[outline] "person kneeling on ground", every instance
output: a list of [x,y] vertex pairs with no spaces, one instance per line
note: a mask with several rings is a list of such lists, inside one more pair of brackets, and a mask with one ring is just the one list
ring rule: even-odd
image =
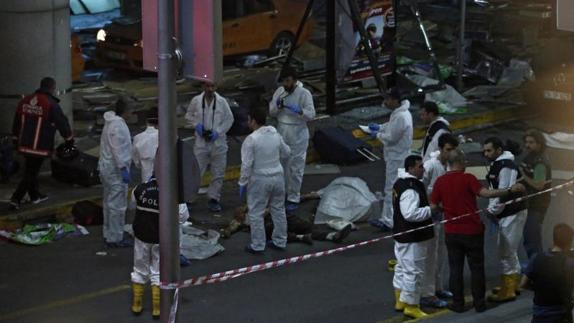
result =
[[572,322],[572,292],[574,284],[574,260],[570,252],[574,234],[574,230],[566,224],[561,223],[554,226],[553,239],[553,247],[548,251],[537,254],[530,260],[525,271],[522,280],[522,288],[530,288],[534,291],[532,323],[557,323]]

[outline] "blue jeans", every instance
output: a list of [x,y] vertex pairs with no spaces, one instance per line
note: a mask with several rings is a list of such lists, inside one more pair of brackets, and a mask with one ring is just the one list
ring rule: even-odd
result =
[[523,236],[523,244],[529,260],[536,254],[543,251],[542,240],[542,227],[545,214],[547,210],[533,209],[528,209],[528,213],[526,223],[524,227]]

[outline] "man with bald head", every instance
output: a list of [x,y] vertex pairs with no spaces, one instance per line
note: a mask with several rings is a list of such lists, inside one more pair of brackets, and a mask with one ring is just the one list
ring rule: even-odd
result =
[[444,211],[444,219],[448,221],[444,224],[445,238],[448,253],[449,273],[449,288],[453,295],[453,303],[448,307],[454,312],[464,312],[464,286],[463,275],[465,258],[468,262],[471,273],[473,303],[476,311],[481,312],[486,311],[485,294],[484,248],[484,226],[477,210],[478,210],[476,197],[491,198],[508,196],[512,192],[518,192],[524,190],[523,186],[519,184],[503,189],[488,189],[482,186],[475,176],[466,172],[466,156],[459,148],[448,153],[447,164],[449,171],[437,179],[433,187],[431,198],[431,206],[440,206]]

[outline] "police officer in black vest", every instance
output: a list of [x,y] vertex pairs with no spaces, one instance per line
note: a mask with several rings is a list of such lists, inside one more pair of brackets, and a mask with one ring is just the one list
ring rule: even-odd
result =
[[533,306],[533,317],[531,322],[536,323],[572,323],[572,293],[574,285],[574,260],[570,251],[574,235],[574,230],[566,224],[560,223],[555,226],[553,232],[553,247],[548,251],[537,254],[533,256],[525,270],[522,282],[523,287],[533,289],[534,293]]
[[[526,221],[526,203],[516,203],[505,205],[501,204],[518,196],[510,194],[508,198],[490,198],[487,210],[492,220],[498,224],[498,242],[501,270],[501,286],[493,290],[494,295],[489,297],[489,301],[502,302],[515,300],[521,280],[521,268],[518,256],[518,250]],[[521,175],[515,162],[515,155],[520,153],[518,144],[509,140],[505,146],[499,138],[491,137],[485,141],[483,149],[484,156],[491,162],[489,172],[486,179],[491,189],[507,189],[513,186]]]
[[[136,205],[136,210],[133,225],[134,237],[134,263],[133,270],[131,274],[133,298],[131,310],[135,315],[139,315],[143,310],[143,296],[145,288],[145,284],[149,281],[152,286],[152,315],[154,319],[159,319],[160,315],[160,290],[159,285],[160,281],[159,260],[159,185],[154,174],[150,180],[137,186],[132,193],[132,200]],[[179,218],[180,224],[184,223],[189,217],[189,213],[185,203],[179,204]]]
[[[552,174],[550,162],[545,152],[546,148],[546,140],[540,131],[534,130],[528,130],[523,137],[527,155],[520,165],[520,170],[522,174],[522,182],[526,187],[528,195],[546,190],[551,187]],[[528,202],[528,210],[527,221],[523,232],[524,239],[523,243],[529,259],[531,259],[535,254],[543,251],[542,240],[541,234],[543,221],[551,199],[550,191],[547,193],[530,198]]]
[[438,140],[442,134],[451,133],[449,121],[440,116],[438,106],[434,102],[426,101],[421,108],[420,117],[424,124],[429,126],[426,133],[423,143],[422,152],[423,162],[425,162],[431,158],[430,154],[439,150],[438,144]]
[[[404,312],[407,317],[420,318],[427,316],[420,308],[419,304],[422,290],[426,259],[434,233],[431,208],[428,201],[425,185],[421,182],[424,172],[422,157],[411,155],[404,162],[404,169],[399,169],[398,179],[393,186],[393,219],[394,223],[393,234],[408,232],[395,237],[395,255],[397,259],[393,282],[396,300],[395,310]],[[417,230],[412,232],[409,230]]]
[[136,210],[133,224],[134,236],[134,264],[131,276],[133,296],[132,312],[138,316],[143,310],[143,295],[146,282],[151,281],[152,289],[153,317],[159,317],[159,251],[159,196],[158,183],[154,175],[150,180],[137,186],[134,190],[132,195],[132,199],[136,204]]

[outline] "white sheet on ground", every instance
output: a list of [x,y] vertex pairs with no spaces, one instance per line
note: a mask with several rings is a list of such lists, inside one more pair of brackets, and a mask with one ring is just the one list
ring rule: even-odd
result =
[[354,177],[341,177],[334,180],[326,187],[317,192],[321,198],[315,218],[315,224],[324,224],[331,220],[344,220],[352,223],[354,222],[365,221],[370,218],[371,214],[380,214],[380,203],[376,196],[372,193],[367,185],[362,179]]
[[183,226],[182,229],[183,233],[181,237],[181,248],[180,252],[189,259],[201,260],[209,258],[225,250],[223,246],[218,243],[220,235],[217,231],[211,230],[206,231],[190,226]]

